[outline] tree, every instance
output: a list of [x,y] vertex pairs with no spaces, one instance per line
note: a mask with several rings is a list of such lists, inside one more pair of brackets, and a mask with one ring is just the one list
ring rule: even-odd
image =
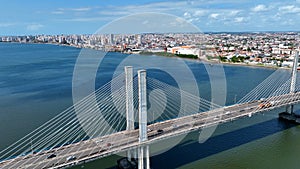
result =
[[220,61],[223,62],[227,62],[227,59],[229,58],[225,57],[219,56]]
[[238,58],[235,56],[234,55],[231,59],[231,60],[233,63],[240,62]]

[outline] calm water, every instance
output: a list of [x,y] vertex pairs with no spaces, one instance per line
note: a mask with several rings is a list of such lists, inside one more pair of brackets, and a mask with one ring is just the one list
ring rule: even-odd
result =
[[[56,115],[72,104],[72,75],[75,62],[80,50],[75,48],[50,45],[28,44],[16,44],[0,43],[0,136],[0,150],[11,144]],[[176,147],[162,154],[151,157],[151,165],[154,169],[161,168],[271,168],[299,168],[298,158],[300,154],[300,128],[277,120],[277,113],[282,110],[278,110],[217,126],[217,130],[212,138],[202,144],[198,144],[198,132],[191,133]],[[233,104],[235,95],[237,95],[237,101],[241,98],[274,71],[269,69],[232,66],[224,66],[227,80],[227,104]],[[119,53],[109,53],[101,64],[101,68],[98,72],[96,86],[100,86],[111,79],[112,75],[118,63],[127,56]],[[210,89],[209,78],[206,74],[203,64],[195,61],[185,61],[196,77],[201,95],[210,100]],[[73,168],[113,168],[120,157],[116,156],[111,156],[100,160]],[[154,63],[160,61],[168,62],[171,58],[167,58],[152,56],[140,56],[150,58]],[[166,76],[158,72],[149,72],[149,74],[161,79]]]

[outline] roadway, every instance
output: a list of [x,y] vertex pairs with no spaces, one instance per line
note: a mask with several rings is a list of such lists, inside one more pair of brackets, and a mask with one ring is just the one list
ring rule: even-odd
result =
[[[138,139],[138,129],[130,131],[122,131],[109,135],[84,141],[49,150],[34,154],[30,154],[1,162],[0,165],[0,169],[14,169],[18,168],[22,169],[63,168],[85,162],[90,161],[130,149],[135,148],[141,145]],[[300,93],[293,94],[288,94],[269,98],[264,102],[274,102],[270,107],[260,108],[261,101],[255,101],[219,108],[209,111],[165,121],[149,125],[148,126],[148,140],[142,144],[150,144],[160,140],[172,137],[211,126],[230,121],[247,116],[251,117],[253,114],[270,110],[290,104],[295,104],[300,102]],[[49,158],[54,153],[56,157]],[[77,159],[67,159],[73,156]],[[158,130],[163,130],[163,132],[158,132]]]

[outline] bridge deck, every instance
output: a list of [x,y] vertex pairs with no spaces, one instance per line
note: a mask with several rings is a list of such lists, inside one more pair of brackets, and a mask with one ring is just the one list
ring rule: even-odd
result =
[[[0,162],[0,169],[19,168],[25,169],[26,168],[63,168],[72,165],[93,160],[116,153],[137,147],[141,145],[138,140],[138,130],[131,131],[124,131],[101,137],[69,145],[35,154],[31,154]],[[296,93],[294,94],[289,94],[273,97],[268,99],[269,102],[273,102],[277,103],[266,108],[259,108],[260,101],[254,101],[230,106],[196,114],[182,117],[153,124],[148,126],[149,129],[148,134],[148,140],[142,144],[150,144],[160,140],[165,139],[200,129],[234,120],[246,116],[250,116],[253,114],[273,109],[291,104],[299,103],[300,99],[300,93]],[[70,156],[75,156],[76,160],[71,161],[65,160]],[[55,152],[56,157],[49,159],[46,158]],[[163,132],[157,132],[160,128]]]

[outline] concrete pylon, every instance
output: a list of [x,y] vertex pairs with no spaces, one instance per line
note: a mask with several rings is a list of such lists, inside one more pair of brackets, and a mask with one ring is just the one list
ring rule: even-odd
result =
[[[126,130],[134,130],[134,113],[133,96],[133,67],[131,66],[127,66],[123,69],[125,69],[125,84],[126,102]],[[133,148],[133,150],[128,150],[127,152],[127,156],[128,160],[131,160],[132,158],[136,158],[136,152]]]
[[[296,88],[297,72],[298,63],[299,57],[299,52],[300,51],[296,50],[295,57],[294,56],[294,61],[292,71],[291,84],[290,89],[290,93],[295,93]],[[286,107],[286,112],[291,113],[292,115],[293,111],[293,105],[290,105]]]
[[297,49],[296,51],[293,65],[292,73],[291,84],[290,89],[290,93],[295,93],[296,83],[297,75],[297,71],[299,56],[299,52]]
[[[146,76],[146,71],[144,70],[139,70],[138,73],[138,81],[139,101],[139,142],[142,143],[148,140],[147,133],[147,95]],[[149,146],[142,146],[138,148],[138,169],[150,169],[149,150]]]
[[138,82],[139,100],[139,142],[143,142],[148,140],[147,133],[147,97],[146,80],[146,71],[144,70],[139,70],[138,73]]
[[133,96],[133,67],[131,66],[126,66],[125,69],[125,81],[126,99],[126,119],[127,121],[126,130],[134,130],[134,113]]

